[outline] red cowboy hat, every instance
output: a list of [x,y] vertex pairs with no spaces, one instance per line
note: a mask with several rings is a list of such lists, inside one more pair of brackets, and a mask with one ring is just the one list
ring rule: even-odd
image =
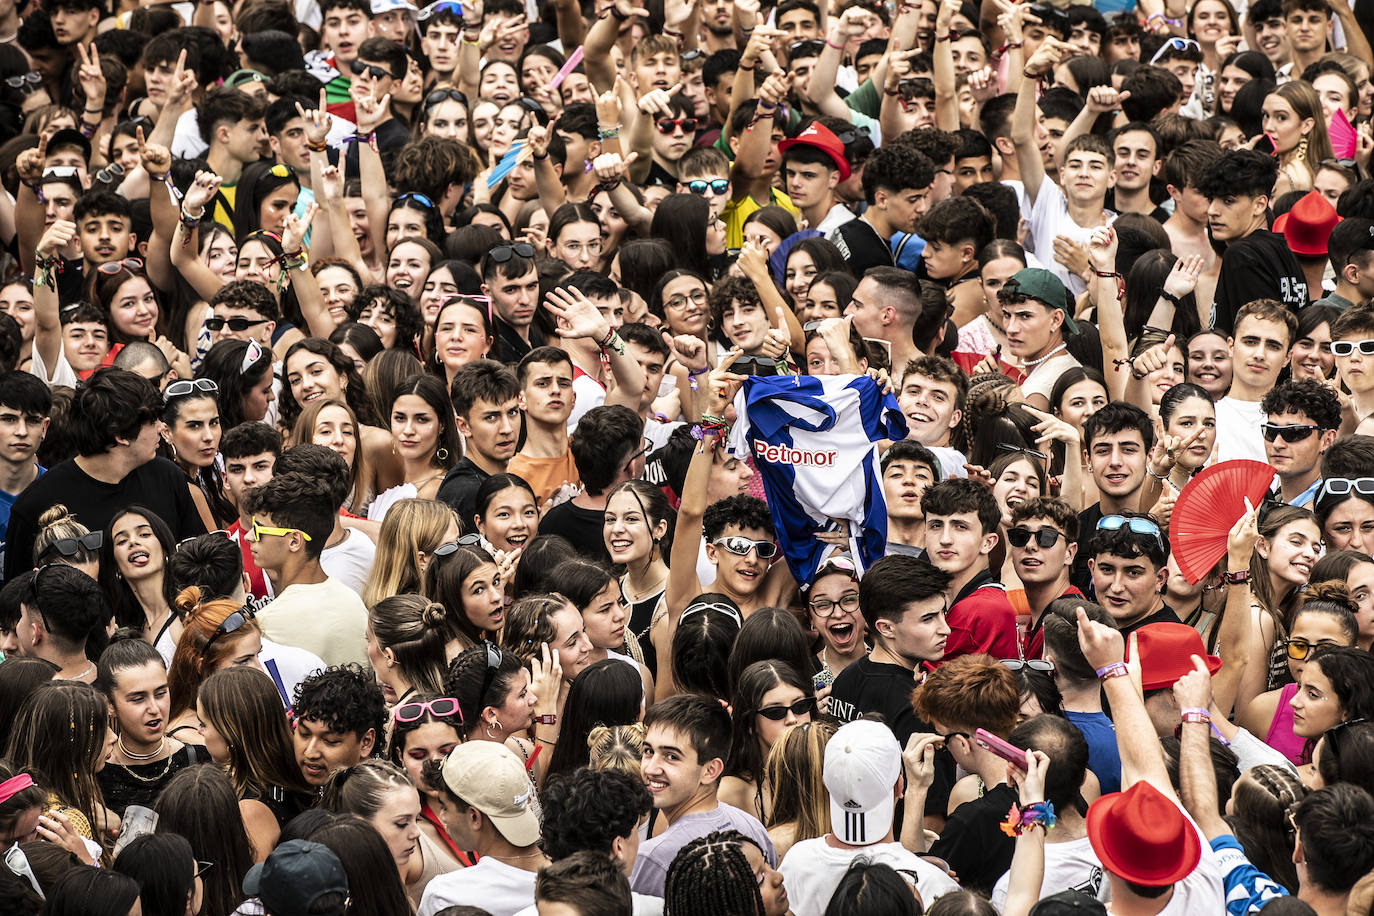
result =
[[1282,233],[1291,251],[1296,255],[1304,257],[1326,257],[1328,253],[1327,242],[1332,230],[1341,220],[1332,206],[1320,192],[1314,190],[1298,200],[1287,213],[1274,220],[1273,231]]
[[1167,886],[1182,880],[1197,866],[1201,856],[1200,840],[1196,830],[1176,805],[1148,782],[1141,781],[1122,792],[1102,796],[1091,804],[1086,819],[1087,830],[1092,848],[1105,868],[1128,882],[1149,887]]

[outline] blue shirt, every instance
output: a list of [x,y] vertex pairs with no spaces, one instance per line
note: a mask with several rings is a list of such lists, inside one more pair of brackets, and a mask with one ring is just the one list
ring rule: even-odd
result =
[[1111,720],[1102,712],[1085,713],[1065,710],[1063,715],[1084,735],[1089,747],[1089,768],[1098,779],[1102,794],[1118,792],[1121,787],[1121,765],[1114,726]]
[[[0,489],[0,562],[3,562],[3,554],[11,508],[18,497],[18,493],[12,494]],[[37,466],[37,477],[41,477],[47,471],[43,466]]]

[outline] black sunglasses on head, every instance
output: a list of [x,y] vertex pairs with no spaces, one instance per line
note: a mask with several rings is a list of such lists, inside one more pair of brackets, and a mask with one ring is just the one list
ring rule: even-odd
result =
[[51,543],[43,552],[44,557],[54,551],[66,558],[71,558],[77,555],[79,551],[84,550],[89,553],[99,550],[103,543],[103,532],[98,530],[77,537],[59,538]]
[[490,260],[495,263],[504,263],[510,261],[515,256],[530,259],[535,258],[535,249],[529,242],[515,242],[513,243],[499,245],[491,249],[488,253]]
[[460,536],[457,540],[441,544],[432,551],[431,556],[438,558],[447,556],[452,554],[462,547],[469,546],[478,546],[481,542],[481,535],[477,533],[471,533]]

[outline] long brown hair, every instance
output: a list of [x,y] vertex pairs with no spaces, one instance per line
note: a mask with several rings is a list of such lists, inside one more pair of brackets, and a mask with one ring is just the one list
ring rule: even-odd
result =
[[5,757],[20,769],[42,774],[41,783],[63,803],[77,809],[88,821],[94,835],[100,830],[96,814],[103,806],[101,789],[94,775],[106,751],[106,738],[110,713],[106,697],[93,686],[78,681],[62,680],[41,684],[21,706],[12,730]]
[[[1301,594],[1301,589],[1294,585],[1282,594],[1276,593],[1271,582],[1267,559],[1256,549],[1251,556],[1251,588],[1254,601],[1271,614],[1275,624],[1276,637],[1286,637]],[[1257,526],[1259,536],[1272,545],[1273,540],[1284,527],[1299,521],[1308,521],[1321,532],[1315,516],[1309,509],[1285,505],[1276,507],[1262,514]]]
[[815,721],[790,727],[777,739],[766,761],[766,781],[771,791],[772,811],[767,827],[794,824],[793,842],[823,836],[831,830],[827,795],[822,778],[826,745],[835,732],[835,726],[827,722]]
[[205,679],[215,672],[223,661],[236,655],[240,643],[252,634],[260,635],[261,631],[256,621],[249,621],[235,631],[221,635],[207,648],[221,624],[232,614],[243,609],[236,601],[223,599],[201,602],[202,591],[193,585],[179,593],[174,603],[174,611],[183,619],[184,627],[173,656],[168,675],[170,703],[169,719],[174,720],[183,713],[195,707],[199,690]]
[[367,485],[371,477],[362,438],[362,427],[353,409],[344,401],[336,399],[322,399],[311,402],[304,407],[294,426],[291,435],[291,445],[314,442],[314,432],[320,413],[328,407],[341,407],[354,427],[355,447],[353,460],[349,467],[349,494],[344,507],[360,513],[367,502]]
[[213,673],[201,686],[198,704],[204,720],[220,734],[228,745],[230,778],[241,797],[276,787],[302,792],[309,791],[296,764],[293,744],[281,698],[271,679],[256,668],[233,667]]

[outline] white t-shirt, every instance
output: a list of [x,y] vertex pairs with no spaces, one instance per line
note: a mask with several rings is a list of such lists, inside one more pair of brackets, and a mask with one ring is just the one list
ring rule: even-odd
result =
[[1217,401],[1215,407],[1217,460],[1250,459],[1268,463],[1260,428],[1266,419],[1259,402],[1241,401],[1228,396]]
[[[1105,904],[1111,902],[1110,882],[1091,846],[1090,840],[1086,837],[1062,843],[1046,843],[1044,847],[1044,874],[1040,894],[1041,899],[1071,888],[1094,897]],[[997,882],[992,892],[991,901],[1000,914],[1005,906],[1010,873],[1006,872]]]
[[282,688],[286,691],[288,703],[293,699],[297,686],[309,676],[327,667],[323,659],[313,653],[301,648],[279,644],[264,637],[258,659],[271,676],[274,669],[280,678]]
[[967,478],[967,472],[964,466],[968,459],[963,453],[953,447],[945,446],[926,446],[941,463],[942,480],[954,478]]
[[811,227],[827,235],[835,229],[856,218],[853,212],[842,203],[835,203],[827,213],[817,227]]
[[591,376],[585,373],[574,373],[572,385],[576,400],[572,411],[567,422],[567,431],[569,435],[573,433],[579,420],[591,409],[604,405],[606,397],[606,388]]
[[533,904],[536,872],[519,869],[490,857],[483,857],[477,864],[433,878],[425,890],[417,916],[430,916],[447,907],[462,905],[477,907],[495,916],[513,916]]
[[[663,916],[664,902],[662,898],[650,896],[632,892],[632,916]],[[516,914],[516,916],[538,916],[537,906],[530,906]]]
[[321,566],[329,577],[347,586],[360,595],[373,564],[376,546],[367,535],[356,529],[344,528],[345,538],[337,545],[325,548],[321,557]]
[[907,850],[898,842],[880,843],[860,848],[837,848],[828,844],[825,836],[802,841],[792,846],[779,866],[795,916],[822,916],[841,879],[854,860],[861,858],[886,864],[896,869],[914,872],[916,876],[916,887],[926,908],[941,895],[959,890],[959,886],[941,869]]
[[355,662],[366,667],[368,663],[365,647],[366,610],[358,593],[341,583],[327,577],[324,582],[316,584],[295,583],[287,587],[272,601],[258,611],[258,622],[266,636],[283,644],[308,650],[332,665]]
[[1055,384],[1061,375],[1082,364],[1066,350],[1062,350],[1042,363],[1032,367],[1027,377],[1019,386],[1026,398],[1033,394],[1040,394],[1048,400]]
[[1188,826],[1197,836],[1201,849],[1201,856],[1198,864],[1190,874],[1181,881],[1176,883],[1170,901],[1156,916],[1193,916],[1197,914],[1221,914],[1226,912],[1226,902],[1221,870],[1211,845],[1189,817]]
[[1095,228],[1115,221],[1116,213],[1103,209],[1099,226],[1081,227],[1070,216],[1065,195],[1059,186],[1047,177],[1042,182],[1030,214],[1030,235],[1034,242],[1034,251],[1050,271],[1056,274],[1075,297],[1087,287],[1080,277],[1072,274],[1053,258],[1055,238],[1062,235],[1076,242],[1087,244]]
[[62,386],[74,388],[79,387],[79,379],[67,360],[63,349],[59,347],[59,353],[55,367],[49,372],[37,348],[33,347],[31,352],[30,373],[45,381],[50,387]]

